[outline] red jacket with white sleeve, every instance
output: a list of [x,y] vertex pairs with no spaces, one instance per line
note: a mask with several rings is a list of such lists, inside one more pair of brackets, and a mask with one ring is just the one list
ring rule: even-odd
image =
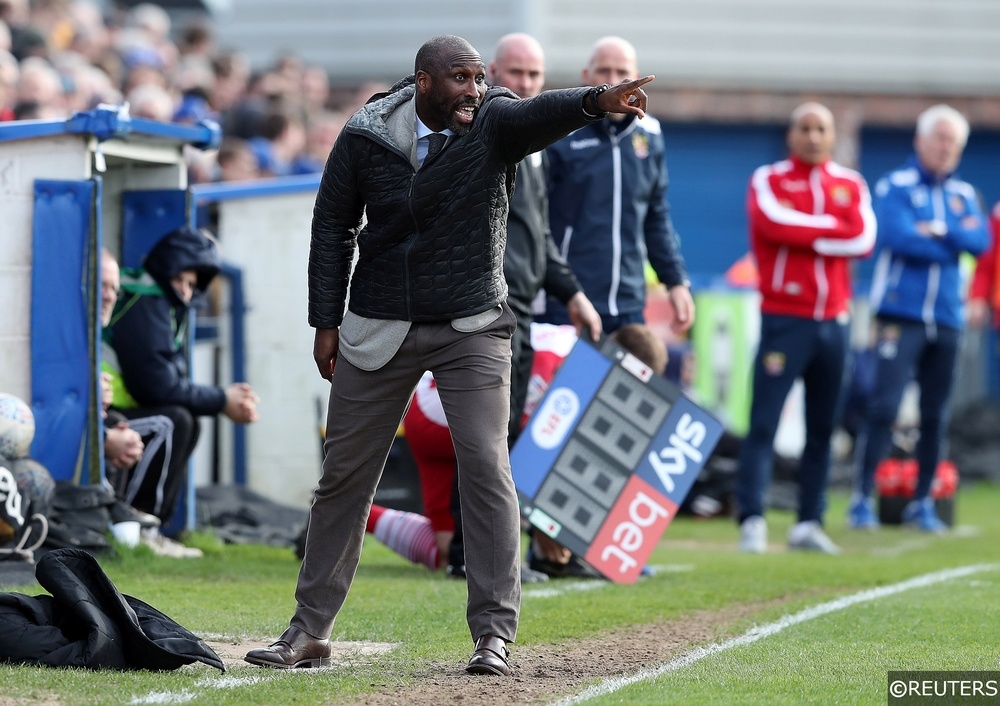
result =
[[846,314],[851,296],[850,259],[869,255],[875,243],[876,223],[867,186],[860,174],[830,161],[815,165],[791,158],[758,168],[751,178],[747,203],[751,246],[760,273],[761,309],[764,313],[827,320]]
[[988,250],[979,256],[973,279],[970,284],[969,299],[985,299],[993,311],[993,326],[1000,329],[1000,202],[994,206],[991,216],[992,241]]

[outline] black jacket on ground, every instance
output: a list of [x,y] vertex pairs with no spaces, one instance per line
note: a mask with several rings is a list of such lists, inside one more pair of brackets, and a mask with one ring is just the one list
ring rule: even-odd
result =
[[[589,122],[581,106],[589,88],[548,91],[522,101],[506,88],[489,87],[468,134],[451,138],[443,150],[417,170],[412,166],[410,142],[400,143],[388,125],[390,116],[413,99],[415,87],[412,75],[353,115],[339,137],[326,164],[314,208],[309,267],[309,325],[318,328],[336,328],[341,324],[350,281],[350,311],[367,318],[427,322],[452,320],[489,310],[508,298],[503,268],[508,206],[518,161]],[[352,276],[351,269],[355,245],[359,256]]]
[[120,593],[90,553],[68,548],[50,551],[41,558],[36,567],[36,581],[53,595],[31,597],[18,593],[0,593],[0,662],[59,667],[83,667],[93,669],[129,669],[172,670],[197,661],[225,671],[223,661],[205,642],[159,611],[138,599]]

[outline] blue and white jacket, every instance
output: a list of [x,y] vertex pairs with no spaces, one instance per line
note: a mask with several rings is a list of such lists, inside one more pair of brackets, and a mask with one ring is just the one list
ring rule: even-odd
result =
[[977,256],[990,244],[986,221],[974,187],[952,175],[940,180],[925,171],[914,156],[906,165],[883,176],[877,184],[873,203],[878,225],[875,255],[876,261],[871,293],[872,308],[880,316],[922,322],[929,326],[941,326],[958,330],[963,329],[963,288],[959,266],[960,255],[965,251]]
[[[554,240],[598,312],[614,316],[643,310],[646,296],[645,263],[648,259],[661,282],[669,288],[684,283],[686,275],[677,235],[671,221],[666,196],[668,181],[661,127],[657,120],[648,115],[640,120],[630,116],[619,122],[607,119],[580,128],[548,148],[550,226]],[[548,307],[556,304],[550,297]]]

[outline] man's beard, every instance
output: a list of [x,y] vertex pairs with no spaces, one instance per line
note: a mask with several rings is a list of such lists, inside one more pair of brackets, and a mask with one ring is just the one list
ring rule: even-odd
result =
[[458,122],[455,111],[460,107],[468,105],[477,106],[475,102],[462,101],[457,103],[445,104],[444,100],[434,102],[434,109],[438,112],[440,121],[444,124],[445,128],[449,129],[454,135],[459,136],[467,134],[472,127],[472,123]]

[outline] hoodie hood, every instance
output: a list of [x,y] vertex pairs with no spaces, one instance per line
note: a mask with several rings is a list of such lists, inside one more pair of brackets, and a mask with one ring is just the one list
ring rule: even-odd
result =
[[194,270],[197,274],[195,297],[204,293],[212,280],[220,271],[221,261],[216,240],[205,229],[196,229],[185,226],[165,235],[150,251],[143,260],[143,267],[167,295],[176,298],[171,280],[185,270]]

